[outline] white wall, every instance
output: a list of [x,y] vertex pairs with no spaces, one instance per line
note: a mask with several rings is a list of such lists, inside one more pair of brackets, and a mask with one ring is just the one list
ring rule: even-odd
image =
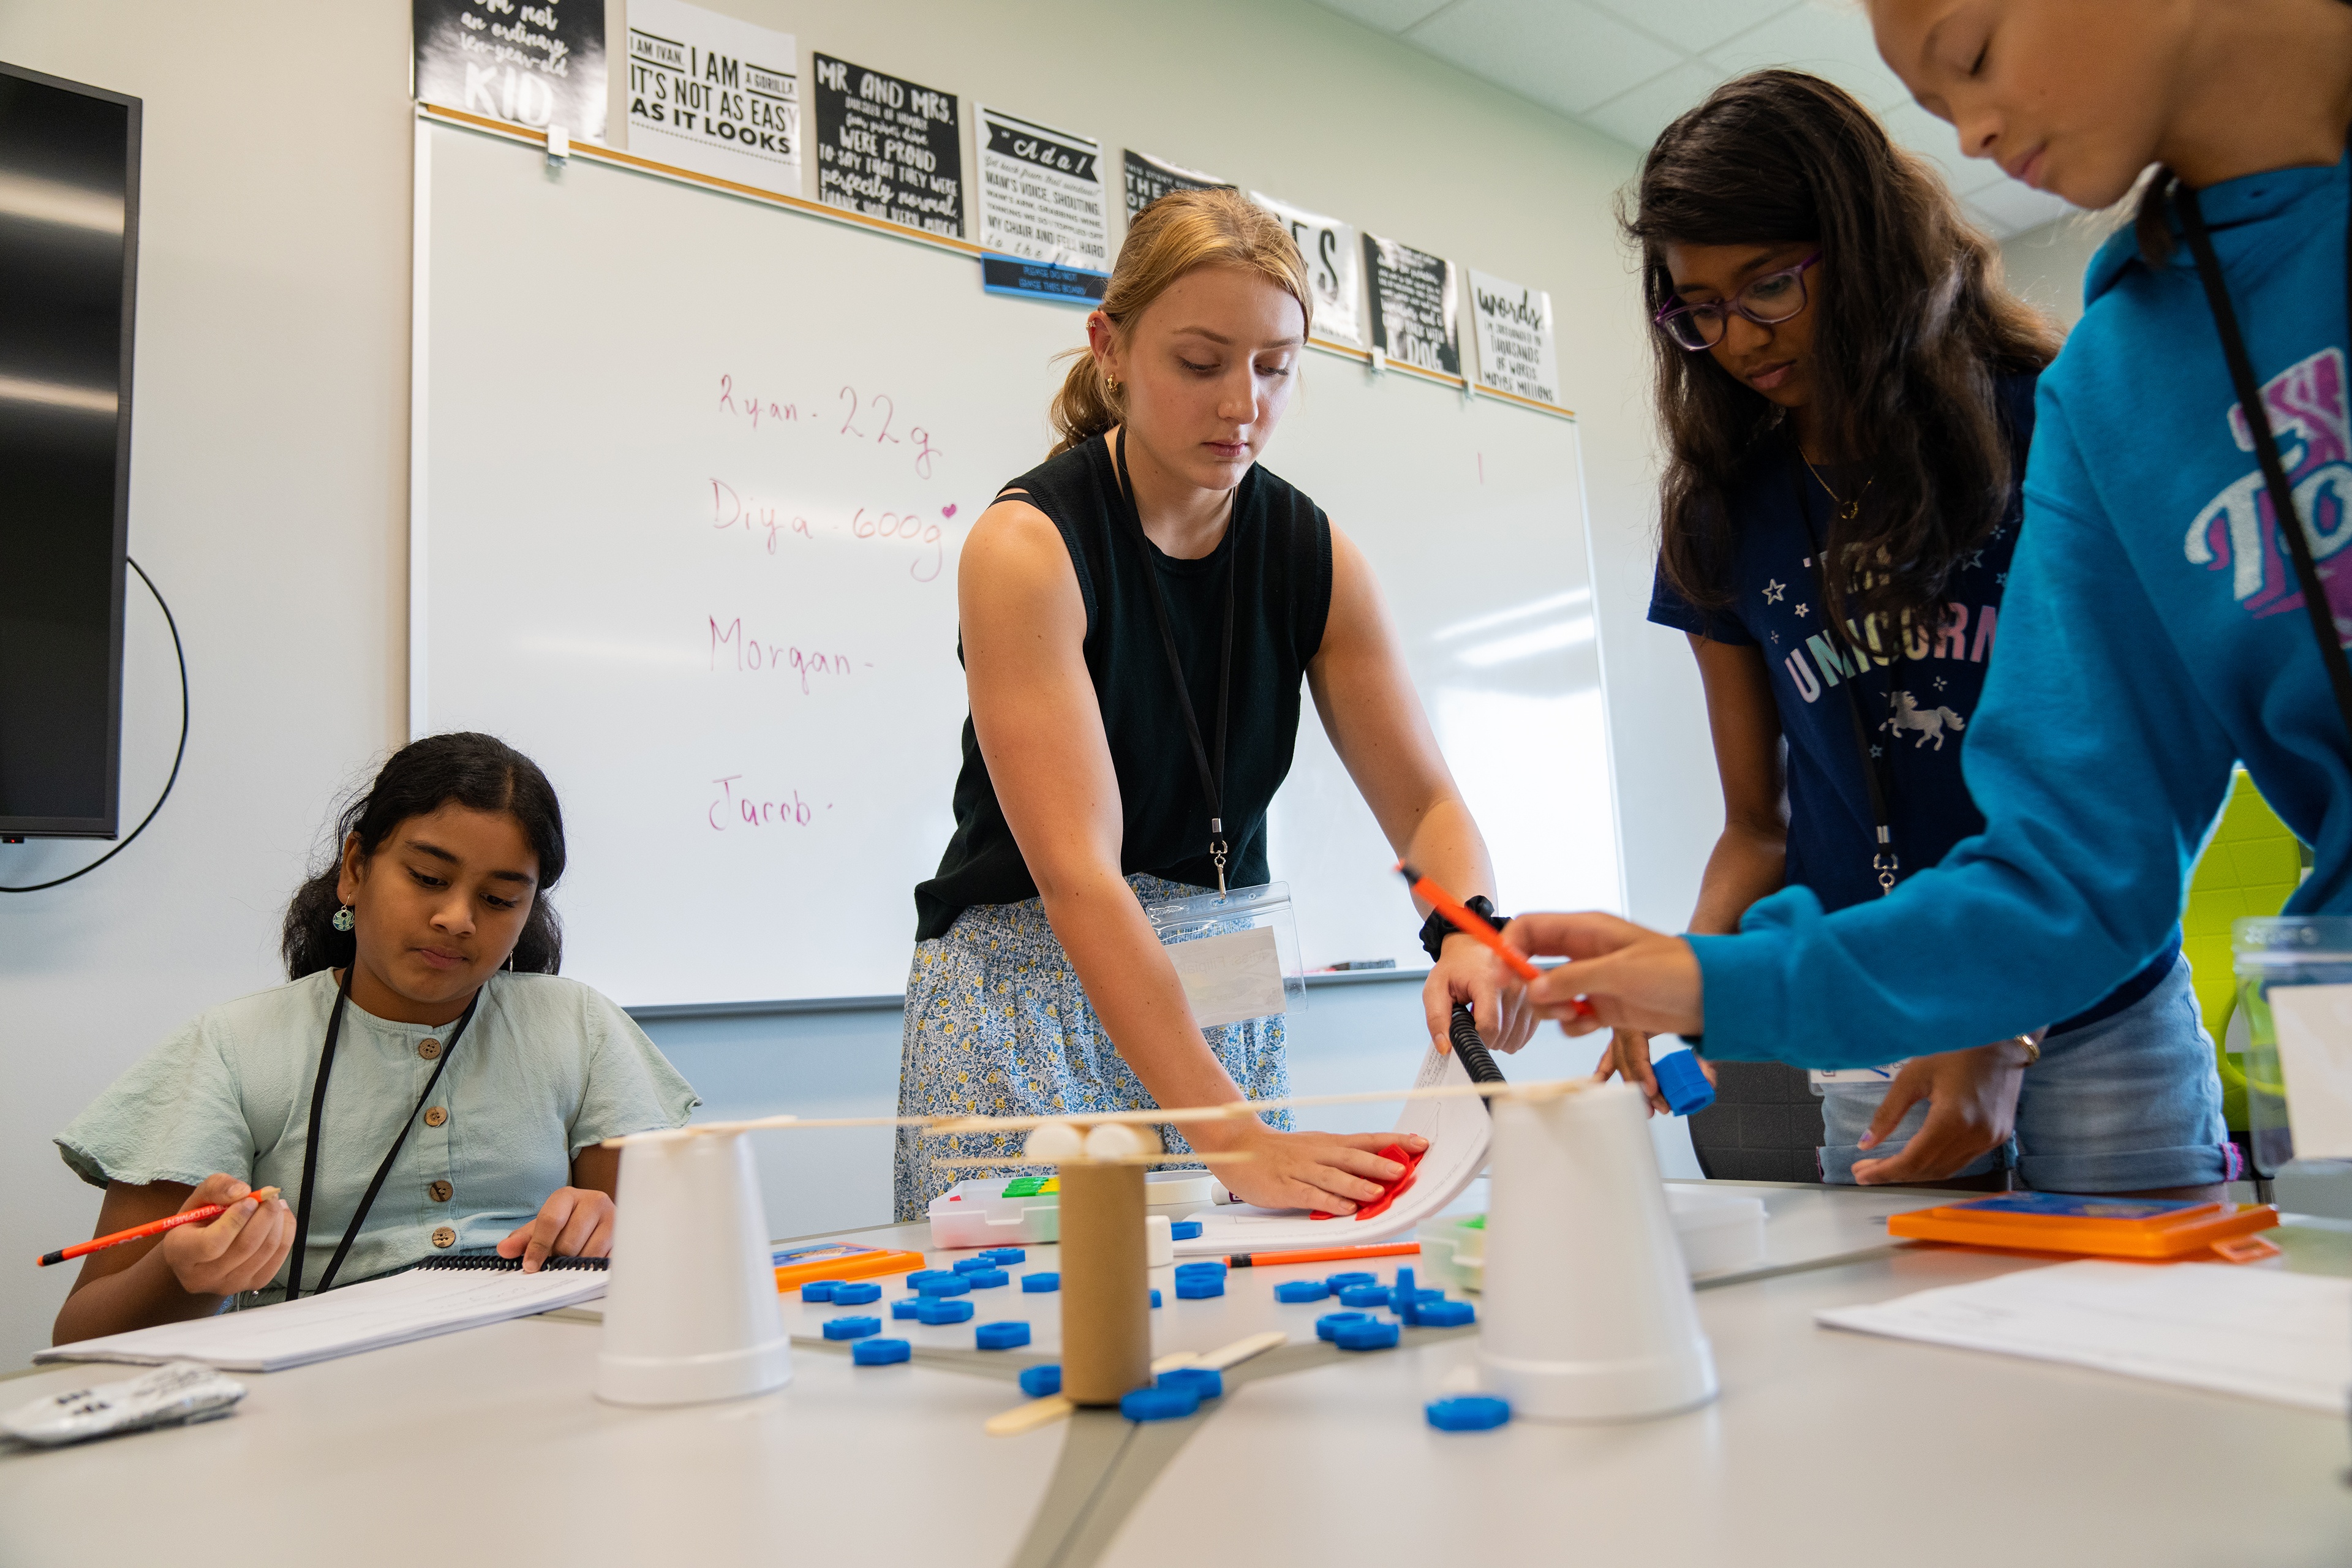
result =
[[2104,214],[2076,213],[2021,233],[2001,243],[2005,279],[2011,289],[2055,321],[2071,329],[2082,315],[2084,279],[2089,261],[2114,231],[2116,221]]
[[[195,1010],[273,981],[276,921],[337,791],[403,736],[409,212],[408,8],[397,0],[349,0],[293,13],[252,0],[20,0],[0,10],[0,58],[143,98],[146,129],[131,542],[172,600],[189,646],[194,727],[178,793],[143,840],[84,882],[0,904],[0,1251],[18,1258],[88,1233],[95,1198],[58,1163],[49,1137],[130,1062]],[[1194,0],[1183,5],[1045,0],[973,7],[946,0],[712,0],[845,58],[1195,165],[1554,293],[1564,397],[1580,411],[1633,913],[1678,926],[1719,819],[1695,680],[1679,637],[1644,626],[1653,470],[1638,294],[1613,229],[1609,198],[1633,168],[1633,153],[1301,0]],[[840,1092],[840,1052],[868,1075],[885,1037],[855,1019],[798,1017],[725,1031],[664,1026],[688,1070],[709,1076],[715,1110]],[[134,586],[126,675],[125,808],[142,811],[167,766],[177,711],[167,640]],[[0,1273],[0,1366],[44,1343],[67,1271]],[[0,847],[0,881],[35,881],[87,860],[88,845]]]

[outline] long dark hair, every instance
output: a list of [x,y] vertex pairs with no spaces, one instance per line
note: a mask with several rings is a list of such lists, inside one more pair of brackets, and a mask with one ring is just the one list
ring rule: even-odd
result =
[[335,931],[332,919],[341,905],[337,890],[343,846],[356,833],[362,858],[376,853],[401,823],[453,804],[479,811],[508,814],[521,826],[539,859],[539,879],[529,916],[510,958],[515,971],[552,974],[560,971],[562,924],[547,896],[562,877],[567,855],[559,803],[550,782],[532,761],[497,738],[478,732],[451,732],[419,739],[392,754],[364,793],[352,798],[339,814],[331,848],[324,866],[295,892],[286,911],[280,946],[289,979],[351,964],[356,954],[355,933]]
[[[1826,557],[1867,570],[1829,573],[1835,621],[1872,615],[1940,622],[1943,590],[1962,555],[2000,521],[2012,490],[2012,456],[1995,395],[1995,374],[2045,366],[2060,346],[2056,329],[2001,288],[1998,249],[1966,221],[1936,172],[1894,144],[1871,112],[1834,84],[1798,71],[1765,70],[1727,83],[1668,127],[1647,154],[1622,229],[1640,247],[1646,307],[1654,313],[1674,297],[1665,245],[1818,242],[1823,261],[1811,299],[1819,427],[1840,456],[1868,463],[1870,484],[1858,518],[1829,525]],[[1728,605],[1735,532],[1726,495],[1745,467],[1780,437],[1784,412],[1733,378],[1706,352],[1690,353],[1654,331],[1658,411],[1668,446],[1662,493],[1661,562],[1669,582],[1695,605]]]

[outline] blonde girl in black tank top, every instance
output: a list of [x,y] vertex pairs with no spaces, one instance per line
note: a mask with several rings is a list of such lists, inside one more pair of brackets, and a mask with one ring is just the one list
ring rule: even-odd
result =
[[[919,939],[908,994],[900,1100],[905,1113],[1048,1111],[1207,1105],[1280,1092],[1286,1082],[1278,1016],[1202,1030],[1139,900],[1212,882],[1208,804],[1149,597],[1156,576],[1203,738],[1213,752],[1227,603],[1234,626],[1221,816],[1237,886],[1265,880],[1264,813],[1289,764],[1302,675],[1328,735],[1395,851],[1462,896],[1496,894],[1486,847],[1436,747],[1368,564],[1307,499],[1256,466],[1291,399],[1310,318],[1305,265],[1279,222],[1230,191],[1167,195],[1137,218],[1052,415],[1060,438],[1046,465],[1013,482],[979,521],[961,552],[958,601],[970,703],[955,833],[937,877],[919,888]],[[1401,1170],[1374,1152],[1391,1135],[1296,1132],[1254,1121],[1192,1128],[1191,1143],[1242,1201],[1347,1214]],[[1532,1032],[1482,948],[1450,935],[1423,992],[1430,1037],[1442,1045],[1454,1002],[1470,1001],[1489,1043],[1515,1050]],[[951,1153],[1003,1152],[989,1142],[900,1138],[896,1186],[898,1217],[914,1219],[955,1177],[930,1162]],[[1404,897],[1396,919],[1419,923]]]

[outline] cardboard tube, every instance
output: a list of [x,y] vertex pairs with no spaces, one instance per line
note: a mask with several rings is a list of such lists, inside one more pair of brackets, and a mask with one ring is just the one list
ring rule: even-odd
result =
[[1140,1166],[1073,1163],[1058,1166],[1062,1339],[1062,1397],[1078,1405],[1115,1405],[1127,1394],[1151,1383],[1149,1284],[1147,1274],[1144,1169]]

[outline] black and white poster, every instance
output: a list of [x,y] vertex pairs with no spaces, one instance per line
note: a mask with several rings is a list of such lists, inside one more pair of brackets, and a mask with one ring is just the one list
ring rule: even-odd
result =
[[820,54],[814,56],[818,200],[829,205],[961,239],[964,232],[958,97]]
[[1099,142],[1090,138],[1045,126],[983,106],[979,106],[978,243],[990,251],[1067,269],[1108,275],[1110,260]]
[[1129,223],[1154,201],[1173,191],[1199,189],[1238,190],[1232,183],[1137,153],[1130,148],[1124,153],[1124,175],[1126,208]]
[[1469,274],[1481,384],[1554,405],[1559,403],[1553,316],[1549,293],[1528,289],[1471,269]]
[[1251,192],[1251,200],[1275,214],[1288,229],[1305,258],[1314,306],[1313,335],[1357,346],[1361,346],[1360,267],[1358,233],[1351,225],[1300,208],[1261,193]]
[[572,140],[602,145],[605,141],[607,111],[604,0],[413,0],[414,95],[417,100],[539,129],[561,128]]
[[678,0],[629,0],[627,127],[631,151],[659,162],[768,190],[796,195],[801,192],[801,132],[796,45],[793,36],[738,20]]
[[1459,281],[1456,264],[1368,232],[1362,237],[1366,272],[1370,287],[1371,343],[1389,358],[1417,368],[1457,375],[1461,374],[1458,312]]

